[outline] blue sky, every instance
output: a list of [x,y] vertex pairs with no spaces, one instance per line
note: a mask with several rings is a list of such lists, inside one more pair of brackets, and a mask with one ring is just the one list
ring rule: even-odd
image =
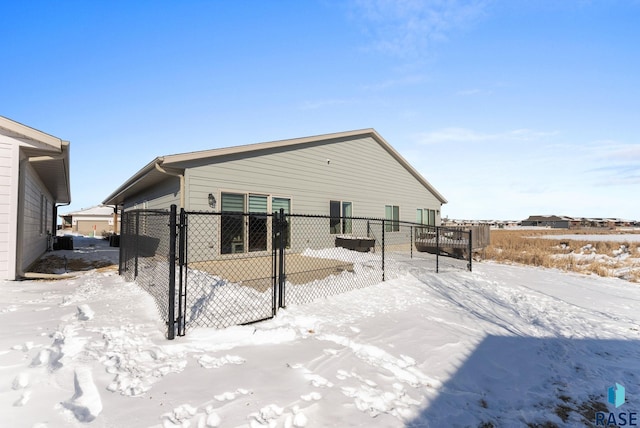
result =
[[4,62],[0,70],[0,114],[71,142],[72,204],[61,212],[94,206],[155,156],[374,127],[450,201],[441,211],[450,218],[522,219],[533,213],[640,219],[640,1],[594,0],[472,1],[364,0],[248,1],[50,1],[4,2],[0,8],[0,37]]

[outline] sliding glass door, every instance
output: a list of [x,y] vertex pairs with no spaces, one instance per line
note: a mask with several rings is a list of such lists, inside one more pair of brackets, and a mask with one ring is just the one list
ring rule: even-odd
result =
[[244,218],[243,214],[245,211],[245,194],[222,193],[221,198],[221,209],[222,213],[221,218],[221,231],[220,248],[221,254],[239,253],[244,252],[245,243],[244,232]]
[[267,251],[267,232],[268,228],[267,217],[267,209],[268,197],[261,195],[249,195],[249,210],[248,235],[249,251]]

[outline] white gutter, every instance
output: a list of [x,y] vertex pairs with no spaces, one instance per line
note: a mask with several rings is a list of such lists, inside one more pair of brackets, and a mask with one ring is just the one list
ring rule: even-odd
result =
[[160,172],[168,175],[173,176],[179,177],[180,181],[180,208],[185,208],[185,183],[184,170],[180,171],[175,169],[171,170],[160,166],[164,159],[160,158],[155,164],[155,168]]
[[[35,163],[44,161],[61,160],[65,160],[69,155],[68,151],[69,147],[69,141],[61,141],[61,149],[60,153],[29,157],[26,159],[31,163]],[[65,175],[65,182],[67,185],[69,199],[71,199],[70,194],[70,180],[68,172],[68,164],[66,169],[64,167]],[[68,205],[72,202],[70,201],[63,205]]]

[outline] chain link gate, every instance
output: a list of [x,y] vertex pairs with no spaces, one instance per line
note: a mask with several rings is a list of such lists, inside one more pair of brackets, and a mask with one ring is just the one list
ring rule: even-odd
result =
[[[172,213],[170,218],[179,218],[176,224],[170,224],[171,235],[176,237],[177,253],[170,256],[170,260],[176,260],[174,272],[169,274],[175,284],[169,288],[169,296],[175,296],[173,303],[175,313],[173,318],[169,310],[168,336],[171,340],[175,335],[184,336],[187,329],[198,326],[222,328],[234,325],[248,324],[272,318],[285,303],[285,252],[288,230],[286,217],[283,210],[274,214],[230,212],[187,212],[182,208],[178,217]],[[247,240],[248,252],[230,237],[244,236],[250,232],[259,237]]]

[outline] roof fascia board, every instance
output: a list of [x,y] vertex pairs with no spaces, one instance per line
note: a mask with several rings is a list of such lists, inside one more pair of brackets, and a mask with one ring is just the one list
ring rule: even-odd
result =
[[444,205],[448,202],[424,177],[398,152],[379,134],[374,130],[372,128],[371,133],[372,137],[384,148],[402,165],[424,186]]
[[162,164],[163,157],[157,157],[146,165],[113,192],[106,198],[102,202],[103,205],[114,205],[113,200],[117,199],[120,196],[139,182],[143,180],[149,173],[156,170],[155,164]]
[[62,144],[62,140],[49,134],[43,132],[14,121],[0,115],[0,127],[25,137],[25,138],[45,144],[61,151]]
[[163,165],[168,166],[181,163],[204,159],[212,157],[218,157],[233,154],[239,154],[253,151],[287,147],[297,145],[308,143],[341,138],[359,136],[365,136],[376,132],[372,129],[359,130],[328,134],[269,142],[265,142],[252,144],[229,147],[180,154],[168,155],[163,157]]

